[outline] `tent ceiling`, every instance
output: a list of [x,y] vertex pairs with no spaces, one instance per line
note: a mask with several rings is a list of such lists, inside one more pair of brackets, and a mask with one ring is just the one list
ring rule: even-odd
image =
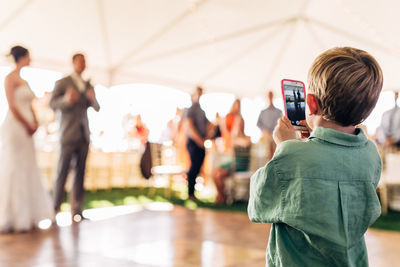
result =
[[[83,1],[73,0],[0,0],[0,52],[6,54],[12,45],[23,44],[31,50],[34,66],[56,70],[66,73],[70,72],[70,57],[76,50],[87,54],[89,68],[87,75],[97,82],[108,86],[123,83],[157,83],[189,91],[197,84],[201,84],[209,91],[222,91],[244,96],[260,95],[270,88],[279,90],[279,79],[286,78],[306,80],[308,68],[315,57],[324,50],[336,46],[350,45],[369,51],[378,59],[384,71],[386,89],[400,88],[396,73],[400,68],[400,37],[396,28],[400,21],[398,14],[400,3],[394,0],[382,2],[355,0],[305,0],[301,1],[293,0],[268,1],[262,0],[200,0],[196,1],[180,0],[87,0]],[[7,59],[1,58],[0,63],[5,63]]]

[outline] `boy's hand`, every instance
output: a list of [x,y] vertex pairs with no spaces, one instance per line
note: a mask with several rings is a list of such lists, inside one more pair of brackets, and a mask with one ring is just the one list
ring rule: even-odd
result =
[[283,142],[287,140],[297,139],[296,138],[296,131],[292,125],[287,117],[283,117],[278,120],[277,125],[274,130],[273,133],[273,138],[276,144],[278,145]]
[[301,130],[301,138],[307,138],[309,137],[311,132],[312,132],[312,130],[307,123],[306,120],[302,120],[300,121],[300,125],[301,125],[307,128],[307,130]]

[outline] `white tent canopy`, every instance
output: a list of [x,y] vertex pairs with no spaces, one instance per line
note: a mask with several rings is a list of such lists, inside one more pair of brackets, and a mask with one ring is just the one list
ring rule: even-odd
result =
[[[308,68],[315,57],[323,51],[334,46],[352,46],[366,50],[376,57],[384,72],[384,88],[388,90],[400,88],[397,72],[400,68],[400,37],[398,33],[400,1],[347,0],[282,0],[276,1],[268,0],[167,0],[12,0],[0,0],[0,52],[5,55],[14,44],[22,44],[31,50],[33,66],[69,73],[71,54],[77,51],[85,52],[88,60],[88,76],[98,83],[109,86],[125,83],[155,83],[189,91],[197,84],[203,85],[208,92],[216,91],[233,93],[240,96],[254,96],[264,94],[265,90],[271,88],[279,91],[279,83],[282,78],[306,80]],[[1,57],[0,64],[9,64],[5,57]]]

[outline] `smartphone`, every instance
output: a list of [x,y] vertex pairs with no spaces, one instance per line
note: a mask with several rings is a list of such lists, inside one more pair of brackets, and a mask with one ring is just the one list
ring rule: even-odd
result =
[[305,119],[305,98],[306,100],[305,86],[303,82],[294,80],[284,79],[281,82],[283,100],[285,108],[285,113],[288,118],[291,122],[295,129],[300,130],[306,130],[306,127],[300,125],[300,121]]

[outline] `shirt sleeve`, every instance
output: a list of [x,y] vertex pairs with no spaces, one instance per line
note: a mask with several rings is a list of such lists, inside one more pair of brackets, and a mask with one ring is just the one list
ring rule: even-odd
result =
[[[99,112],[100,108],[100,106],[98,102],[96,96],[93,101],[90,101],[87,97],[87,107],[88,107],[92,106],[95,111]],[[93,88],[94,91],[94,87],[88,80],[85,84],[85,90],[92,88]]]
[[257,122],[257,127],[261,130],[263,130],[264,129],[262,121],[262,112],[260,112]]
[[277,109],[277,111],[274,118],[273,124],[273,128],[275,128],[275,125],[276,127],[278,121],[283,115],[282,111]]
[[52,93],[49,105],[54,111],[58,110],[65,110],[70,108],[70,106],[65,102],[64,97],[66,91],[64,79],[63,79],[56,81],[54,89]]
[[[382,169],[382,161],[378,153],[379,152],[375,152],[377,153],[377,160],[378,164],[376,170],[374,179],[373,184],[375,188],[376,189],[379,183],[381,177]],[[372,145],[375,146],[375,144]]]
[[194,111],[192,107],[190,107],[185,113],[185,117],[193,120],[194,118]]
[[380,126],[383,136],[384,140],[385,139],[388,137],[389,137],[390,119],[390,112],[385,112],[382,116],[381,124]]
[[275,161],[271,160],[265,167],[261,168],[251,177],[250,184],[250,195],[248,207],[248,215],[250,220],[254,222],[268,222],[273,223],[281,221],[280,218],[282,207],[282,193],[283,189],[275,169]]
[[211,123],[208,119],[206,115],[204,114],[207,125]]

